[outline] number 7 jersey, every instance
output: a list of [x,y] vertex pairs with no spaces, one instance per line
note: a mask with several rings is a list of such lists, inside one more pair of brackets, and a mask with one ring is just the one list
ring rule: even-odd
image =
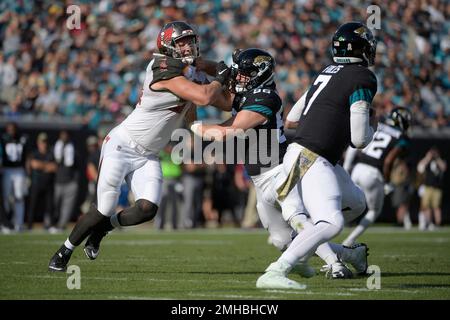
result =
[[382,123],[379,123],[377,130],[374,135],[373,140],[362,151],[357,158],[357,162],[362,163],[378,168],[383,173],[383,165],[386,157],[393,148],[396,147],[403,149],[407,148],[409,144],[409,139],[403,132],[396,128]]
[[334,165],[339,161],[344,151],[349,145],[351,141],[350,122],[350,109],[353,104],[361,101],[365,101],[370,104],[377,91],[377,81],[375,75],[366,67],[355,64],[330,64],[322,70],[320,74],[316,77],[306,96],[305,103],[299,122],[294,141],[323,157]]

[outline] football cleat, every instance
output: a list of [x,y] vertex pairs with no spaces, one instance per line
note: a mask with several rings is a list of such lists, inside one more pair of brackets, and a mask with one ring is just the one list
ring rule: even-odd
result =
[[349,268],[345,266],[346,265],[341,262],[336,262],[328,266],[329,267],[325,274],[326,278],[331,279],[348,279],[353,277],[353,274]]
[[341,258],[344,262],[352,265],[358,275],[364,275],[367,273],[368,263],[368,258],[367,260],[368,253],[368,249],[367,245],[363,243],[359,243],[348,247],[344,246],[344,253]]
[[298,290],[302,290],[306,289],[306,285],[301,284],[297,282],[286,277],[287,272],[288,273],[290,268],[286,265],[277,261],[273,263],[266,269],[264,274],[258,278],[256,283],[256,287],[262,289],[281,289]]
[[93,231],[87,240],[84,249],[84,251],[87,257],[91,260],[95,260],[98,256],[99,255],[100,243],[103,238],[107,233],[108,232],[97,232]]
[[281,289],[298,290],[302,290],[306,289],[306,285],[302,284],[290,279],[279,273],[274,272],[270,271],[265,273],[259,277],[256,283],[256,287],[260,289]]
[[48,267],[49,271],[59,271],[63,272],[66,271],[68,262],[69,262],[72,252],[73,251],[67,248],[63,245],[53,256],[50,261]]
[[299,274],[302,277],[306,278],[310,278],[316,275],[315,269],[310,266],[307,262],[300,262],[296,265],[295,265],[291,271],[292,272]]

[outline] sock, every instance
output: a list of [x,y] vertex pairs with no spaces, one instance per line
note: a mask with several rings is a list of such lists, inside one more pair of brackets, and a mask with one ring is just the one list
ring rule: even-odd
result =
[[349,246],[353,245],[357,238],[375,221],[379,214],[376,213],[375,210],[369,210],[362,220],[361,220],[359,224],[344,241],[343,244],[347,246]]
[[324,243],[318,246],[315,252],[321,259],[325,261],[327,265],[330,265],[339,261],[339,256],[335,250],[334,249],[331,243],[327,242]]
[[310,254],[316,250],[319,245],[329,240],[337,235],[342,229],[337,226],[324,221],[320,221],[315,225],[302,231],[292,242],[285,252],[281,255],[280,259],[287,261],[290,265],[294,265],[302,258]]
[[75,246],[71,243],[69,239],[68,239],[64,242],[64,246],[68,249],[72,251],[74,250],[76,246]]
[[104,216],[97,210],[95,206],[91,206],[91,208],[89,212],[81,217],[70,234],[68,239],[73,246],[77,246],[81,244],[91,232],[95,226],[105,220],[105,216]]
[[118,215],[122,212],[118,212],[120,213],[117,213],[111,216],[110,221],[111,225],[116,228],[120,228],[121,226],[120,221],[119,223],[119,219]]

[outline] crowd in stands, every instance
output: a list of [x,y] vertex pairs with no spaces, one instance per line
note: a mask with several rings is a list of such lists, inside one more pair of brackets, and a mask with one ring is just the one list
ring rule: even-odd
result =
[[[320,68],[330,62],[330,38],[341,22],[355,20],[366,21],[373,12],[366,12],[368,5],[378,5],[380,29],[374,29],[378,44],[376,64],[374,69],[379,81],[375,104],[378,109],[389,111],[393,105],[404,105],[414,112],[416,126],[437,128],[449,126],[450,106],[450,38],[450,3],[438,0],[378,0],[374,1],[302,0],[291,1],[217,0],[213,1],[157,0],[119,1],[108,0],[68,2],[2,0],[0,7],[0,115],[9,120],[62,119],[83,124],[94,130],[102,122],[119,122],[132,111],[139,97],[146,67],[156,49],[156,37],[163,23],[173,20],[185,20],[196,27],[201,39],[200,46],[202,55],[213,60],[223,60],[230,65],[232,52],[235,48],[259,47],[270,51],[275,57],[278,88],[287,111],[308,87]],[[65,11],[70,4],[76,4],[80,9],[80,29],[70,29],[67,20],[70,14]],[[198,118],[220,118],[220,112],[211,108],[199,108]]]

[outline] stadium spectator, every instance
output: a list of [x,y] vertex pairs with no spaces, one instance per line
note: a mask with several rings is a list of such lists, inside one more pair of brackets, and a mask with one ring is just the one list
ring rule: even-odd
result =
[[245,207],[241,226],[248,229],[256,227],[258,225],[259,219],[257,212],[256,206],[257,202],[256,195],[256,191],[250,177],[245,170],[244,164],[237,164],[235,170],[234,181],[236,186],[239,191],[239,194],[243,194],[245,201],[244,200]]
[[17,124],[13,122],[6,124],[6,132],[2,135],[0,140],[2,161],[2,188],[3,202],[2,204],[7,216],[12,216],[12,223],[15,231],[21,231],[23,225],[25,213],[25,197],[27,194],[27,190],[25,169],[27,137],[19,132]]
[[70,139],[69,134],[65,129],[59,133],[59,138],[56,142],[54,148],[54,156],[57,166],[55,177],[54,202],[54,206],[55,216],[58,220],[56,226],[57,230],[64,230],[72,215],[77,197],[78,187],[78,166],[77,151],[74,144]]
[[[442,198],[443,178],[447,168],[446,161],[440,156],[440,152],[436,147],[432,147],[426,154],[424,158],[417,164],[417,170],[419,173],[424,175],[424,186],[423,193],[421,197],[421,214],[425,217],[419,217],[419,229],[424,230],[428,228],[430,230],[434,230],[435,226],[440,226],[442,222],[441,204]],[[433,221],[433,215],[434,217],[434,224]]]
[[[303,1],[222,1],[206,2],[202,0],[157,2],[144,0],[132,2],[105,1],[81,3],[81,29],[68,30],[64,3],[1,1],[0,6],[0,53],[0,107],[5,115],[16,96],[15,92],[21,92],[21,109],[34,112],[19,113],[21,118],[56,117],[85,124],[94,129],[98,123],[119,121],[123,116],[122,110],[134,106],[138,97],[146,63],[155,49],[154,39],[163,21],[167,19],[187,20],[195,24],[202,39],[202,55],[215,60],[224,60],[229,64],[232,50],[237,47],[261,47],[271,51],[278,63],[277,67],[279,90],[287,112],[309,85],[321,65],[329,60],[328,46],[331,34],[342,21],[367,20],[366,1],[356,0],[351,3],[331,0]],[[394,2],[386,0],[380,0],[375,3],[382,9],[381,29],[375,31],[378,43],[377,75],[379,79],[379,91],[373,104],[388,113],[394,104],[405,105],[414,112],[416,120],[415,126],[440,128],[449,126],[450,104],[450,44],[448,40],[450,8],[446,2],[435,0]],[[202,108],[204,117],[218,117],[218,113]],[[40,104],[42,100],[52,101],[49,105]]]
[[205,164],[197,164],[193,163],[187,163],[183,165],[183,173],[182,177],[183,191],[183,198],[182,219],[184,228],[193,228],[201,226],[205,224],[202,207],[203,201],[203,190],[205,174]]
[[412,225],[409,208],[410,206],[410,202],[413,191],[411,172],[407,162],[403,158],[399,158],[395,160],[391,174],[390,182],[394,187],[391,197],[391,201],[392,205],[396,210],[396,217],[398,225],[403,226],[407,230],[411,229]]
[[165,149],[160,152],[161,166],[163,178],[161,201],[158,213],[155,218],[155,227],[160,230],[163,230],[166,224],[166,218],[170,217],[172,230],[178,229],[178,214],[180,205],[180,191],[182,170],[181,165],[174,163],[171,158],[172,145],[168,144]]
[[28,212],[28,229],[31,230],[33,225],[34,220],[40,208],[44,214],[44,228],[50,231],[53,231],[55,220],[53,206],[54,182],[54,178],[57,167],[52,151],[49,146],[48,137],[46,133],[42,132],[37,137],[37,149],[32,152],[29,159],[28,165],[31,178],[31,185]]
[[218,211],[218,226],[221,227],[224,225],[224,216],[225,212],[229,212],[231,215],[232,221],[235,227],[240,227],[240,218],[238,215],[236,208],[236,197],[240,194],[236,192],[234,180],[234,166],[223,164],[216,164],[213,175],[212,190],[212,207]]
[[88,183],[87,192],[86,198],[81,207],[82,212],[85,214],[89,211],[90,204],[95,202],[96,196],[97,183],[98,175],[98,169],[100,157],[100,146],[99,139],[95,136],[89,136],[86,142],[88,154],[87,158],[86,171],[86,178]]

